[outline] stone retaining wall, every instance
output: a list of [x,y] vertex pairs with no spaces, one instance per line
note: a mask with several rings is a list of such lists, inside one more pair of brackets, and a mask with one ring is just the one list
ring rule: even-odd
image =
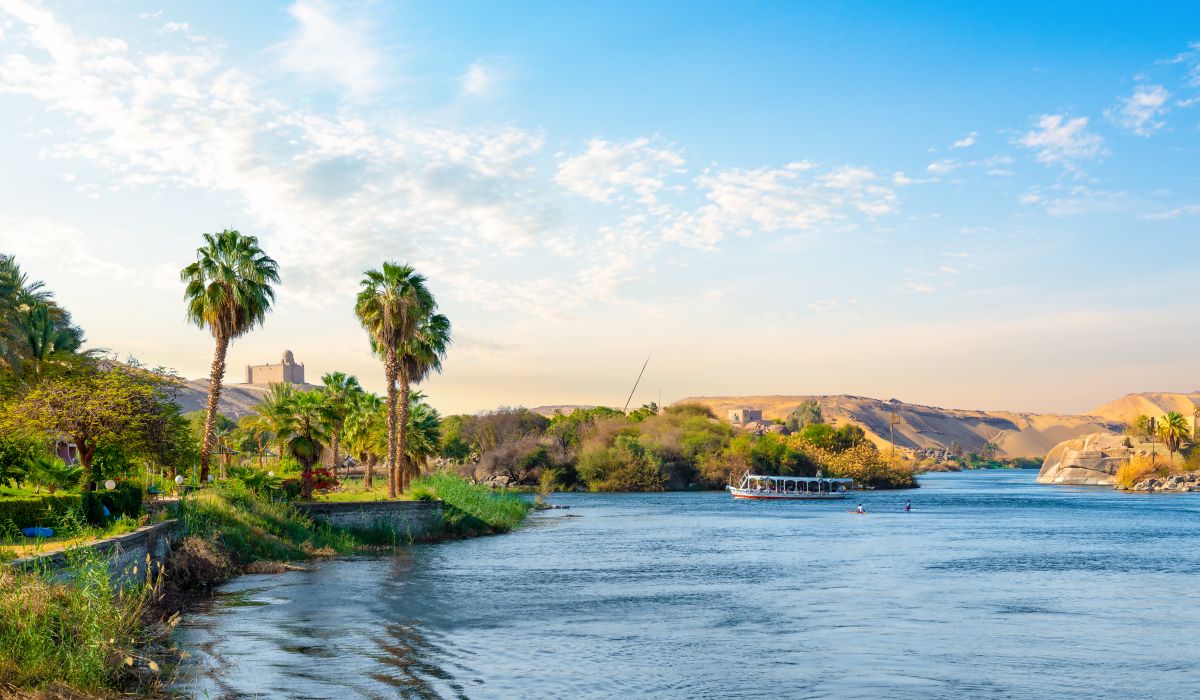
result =
[[[86,546],[108,561],[110,577],[118,585],[144,582],[148,576],[160,571],[181,528],[177,520],[169,520],[161,523],[142,527],[132,532],[97,541]],[[64,580],[70,579],[70,561],[65,551],[58,551],[50,553],[21,558],[11,562],[12,566],[28,570],[43,570],[53,578]]]
[[372,502],[323,502],[295,505],[315,519],[337,527],[360,530],[389,529],[402,539],[413,540],[440,534],[442,526],[442,511],[443,505],[441,501],[376,501]]

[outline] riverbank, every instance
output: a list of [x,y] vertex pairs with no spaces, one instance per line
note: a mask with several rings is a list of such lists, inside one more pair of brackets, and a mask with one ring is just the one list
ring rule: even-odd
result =
[[[338,528],[315,520],[290,504],[274,501],[235,480],[183,498],[177,508],[181,536],[160,573],[147,582],[114,589],[109,573],[109,562],[88,546],[69,548],[64,555],[70,559],[69,581],[53,581],[41,571],[22,572],[8,566],[0,570],[0,695],[47,693],[49,697],[104,697],[114,692],[150,697],[163,694],[171,684],[183,654],[170,643],[170,631],[189,602],[209,595],[212,587],[240,575],[294,570],[295,563],[347,555],[393,551],[414,541],[388,528]],[[450,475],[435,475],[414,484],[414,498],[442,502],[437,530],[423,533],[426,541],[508,531],[520,524],[531,506],[517,497],[499,497]]]

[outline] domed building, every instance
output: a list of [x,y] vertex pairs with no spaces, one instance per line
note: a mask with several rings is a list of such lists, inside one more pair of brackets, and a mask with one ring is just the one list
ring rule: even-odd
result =
[[284,350],[279,364],[251,365],[246,366],[246,383],[262,385],[278,383],[305,384],[304,363],[296,363],[293,352],[289,350]]

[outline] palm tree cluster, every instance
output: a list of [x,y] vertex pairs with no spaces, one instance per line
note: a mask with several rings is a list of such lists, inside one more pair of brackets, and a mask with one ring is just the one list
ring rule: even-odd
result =
[[[439,370],[450,341],[450,321],[440,313],[425,278],[408,265],[385,262],[380,269],[365,272],[355,306],[355,314],[369,335],[372,351],[383,361],[387,390],[382,405],[385,425],[376,425],[380,411],[375,399],[361,389],[356,379],[339,372],[326,374],[320,392],[298,392],[286,385],[273,386],[248,424],[260,456],[267,441],[305,466],[317,463],[328,446],[335,468],[341,463],[342,448],[348,441],[359,455],[384,455],[389,482],[389,496],[393,498],[406,489],[426,448],[411,446],[429,437],[429,429],[437,425],[437,412],[421,402],[411,388]],[[201,445],[201,480],[207,478],[212,451],[217,444],[217,408],[229,343],[263,322],[274,300],[274,287],[279,281],[277,263],[262,251],[256,238],[231,229],[204,235],[205,244],[198,249],[195,262],[182,269],[188,320],[213,334],[215,347],[210,376],[206,418]],[[381,429],[386,438],[382,446],[375,441]],[[368,483],[374,465],[368,460]]]
[[448,319],[437,311],[437,304],[426,284],[426,279],[410,266],[387,262],[380,269],[366,271],[354,310],[369,337],[372,350],[383,362],[387,388],[386,402],[388,442],[386,453],[386,467],[389,480],[388,495],[393,498],[406,489],[414,474],[414,466],[408,458],[406,433],[409,427],[411,387],[441,369],[441,363],[450,342],[450,324]]
[[[305,470],[323,461],[328,449],[334,470],[344,467],[346,462],[340,450],[344,448],[365,468],[364,486],[369,489],[373,484],[373,470],[386,455],[390,444],[386,404],[380,396],[363,390],[354,376],[335,371],[322,377],[322,386],[306,392],[290,384],[271,384],[265,396],[254,408],[254,414],[243,419],[233,434],[233,440],[243,451],[258,455],[260,467],[269,445],[274,446],[277,461],[290,456]],[[408,404],[408,420],[403,451],[410,463],[422,466],[440,450],[440,414],[424,401],[424,395],[412,391]]]
[[0,368],[19,376],[37,378],[48,365],[60,364],[76,354],[84,341],[82,330],[73,324],[69,312],[54,301],[52,293],[39,281],[31,281],[12,256],[0,255]]

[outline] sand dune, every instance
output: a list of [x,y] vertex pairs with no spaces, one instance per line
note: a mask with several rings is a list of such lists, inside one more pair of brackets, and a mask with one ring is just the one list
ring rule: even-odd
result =
[[1090,414],[1121,422],[1127,424],[1132,424],[1140,414],[1158,418],[1173,410],[1187,416],[1192,416],[1197,403],[1200,403],[1200,392],[1182,393],[1160,392],[1146,392],[1130,394],[1089,411]]

